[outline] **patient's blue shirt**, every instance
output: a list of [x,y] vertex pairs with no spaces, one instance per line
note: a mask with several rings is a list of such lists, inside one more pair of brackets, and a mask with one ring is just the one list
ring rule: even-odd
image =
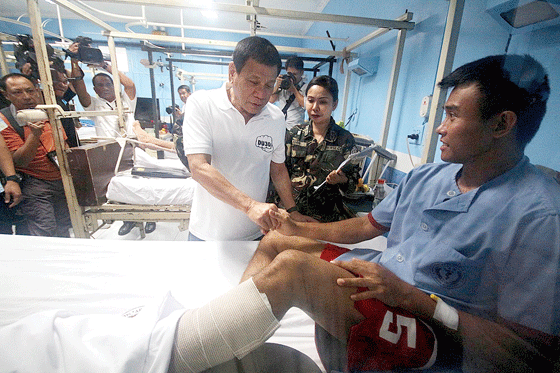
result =
[[373,210],[370,217],[383,226],[390,227],[387,239],[387,249],[381,254],[367,250],[354,250],[341,256],[340,261],[356,257],[380,263],[409,283],[428,293],[434,293],[453,306],[473,314],[492,319],[498,316],[510,321],[554,335],[560,335],[560,186],[529,163],[529,159],[525,156],[514,168],[476,189],[463,194],[457,187],[456,179],[462,168],[459,164],[440,163],[423,165],[411,171],[396,189]]

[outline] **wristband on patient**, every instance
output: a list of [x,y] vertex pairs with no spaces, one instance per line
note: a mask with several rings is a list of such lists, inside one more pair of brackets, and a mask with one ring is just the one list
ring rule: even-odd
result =
[[436,320],[440,322],[448,328],[457,331],[459,322],[459,316],[458,311],[454,308],[448,305],[440,298],[434,294],[429,295],[433,300],[437,302],[433,317]]

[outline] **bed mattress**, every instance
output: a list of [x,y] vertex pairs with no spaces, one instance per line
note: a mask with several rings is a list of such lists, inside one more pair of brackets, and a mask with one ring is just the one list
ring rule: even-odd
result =
[[154,170],[160,170],[163,174],[167,170],[171,174],[176,174],[178,170],[188,176],[185,178],[144,177],[135,175],[129,170],[120,173],[113,177],[109,183],[106,196],[109,201],[128,204],[147,205],[190,205],[192,201],[194,190],[196,183],[190,176],[189,172],[179,159],[157,159],[136,148],[135,153],[134,166]]
[[[235,286],[257,246],[257,242],[157,242],[67,239],[0,235],[3,247],[0,262],[0,328],[35,313],[48,310],[62,310],[82,314],[112,314],[121,315],[160,299],[168,292],[186,308],[198,307]],[[281,322],[281,326],[269,341],[292,347],[312,358],[321,367],[314,343],[314,323],[305,313],[293,307]]]

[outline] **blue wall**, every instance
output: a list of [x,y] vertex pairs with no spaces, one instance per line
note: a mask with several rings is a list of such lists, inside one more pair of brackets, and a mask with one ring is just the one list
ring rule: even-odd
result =
[[[424,120],[418,113],[422,97],[432,94],[449,2],[442,0],[396,0],[390,1],[362,0],[359,7],[350,7],[346,0],[330,0],[323,13],[394,19],[403,14],[407,9],[414,13],[415,28],[407,33],[404,53],[388,140],[387,148],[403,153],[407,152],[407,135],[423,127]],[[545,66],[549,73],[552,91],[548,106],[548,112],[534,140],[528,145],[526,152],[532,162],[560,170],[560,130],[558,123],[560,104],[560,28],[556,27],[512,35],[508,53],[531,54]],[[380,137],[389,78],[393,58],[396,35],[394,31],[368,43],[356,50],[361,56],[379,56],[378,72],[372,76],[359,78],[356,74],[352,76],[347,112],[347,116],[357,109],[357,114],[349,129],[353,132],[367,135],[377,141]],[[487,0],[470,0],[466,3],[460,32],[454,66],[457,67],[465,63],[487,55],[504,53],[510,32],[495,21],[486,10]],[[136,83],[139,97],[151,97],[149,71],[138,62],[148,55],[137,47],[127,46],[129,65],[129,75]],[[326,36],[327,29],[333,37],[349,37],[352,42],[374,30],[368,27],[317,23],[309,31],[309,35]],[[90,36],[97,40],[104,40],[96,26],[92,26],[86,21],[69,20],[64,22],[65,35],[72,38],[78,35]],[[156,68],[156,94],[159,99],[162,110],[172,102],[169,86],[169,73],[165,68],[163,72]],[[298,41],[294,39],[270,39],[273,43],[319,49],[331,49],[328,41]],[[219,34],[186,30],[186,37],[217,38],[236,41],[246,36],[242,34]],[[180,68],[191,71],[218,73],[227,73],[227,67],[203,65],[177,64]],[[29,33],[28,30],[0,22],[0,30],[13,34],[18,32]],[[218,87],[221,82],[200,80],[195,89],[206,89]],[[421,144],[409,144],[412,156],[420,157],[423,149],[423,140]],[[342,96],[344,77],[335,65],[334,77],[339,81]],[[57,22],[49,22],[45,28],[58,33]],[[153,59],[166,59],[166,55],[155,53]],[[335,42],[338,51],[346,45],[342,42]],[[340,119],[340,105],[334,115],[336,120]],[[175,77],[174,82],[176,88],[181,82]],[[117,28],[124,30],[123,25],[113,24]],[[141,27],[134,27],[139,32],[144,32]],[[171,34],[178,35],[178,31],[170,30]],[[328,71],[326,66],[321,73]]]
[[[413,21],[417,24],[407,35],[387,147],[403,153],[407,152],[407,135],[422,127],[423,119],[418,114],[423,96],[432,94],[449,2],[429,0],[395,0],[383,4],[390,4],[390,8],[381,6],[379,1],[361,1],[355,11],[343,0],[331,0],[325,9],[324,13],[395,19],[407,10],[414,13]],[[545,66],[549,74],[552,92],[548,104],[548,111],[539,131],[525,151],[532,162],[560,170],[560,127],[558,123],[560,105],[560,29],[559,26],[513,35],[507,53],[530,54]],[[380,57],[378,72],[373,76],[360,78],[356,75],[352,76],[347,116],[357,109],[359,121],[350,123],[350,130],[380,140],[388,82],[394,51],[396,32],[391,32],[366,44],[357,50],[361,55],[376,55]],[[510,32],[497,23],[486,10],[486,0],[466,1],[455,59],[454,67],[488,55],[504,53]],[[353,40],[365,33],[357,28],[317,24],[310,30],[310,34],[324,36],[327,26],[332,36],[341,37],[349,36]],[[420,145],[409,144],[412,155],[420,158],[423,148],[423,141]],[[342,87],[345,78],[337,72],[336,77]],[[439,162],[439,150],[434,159]],[[314,46],[309,42],[308,47]]]

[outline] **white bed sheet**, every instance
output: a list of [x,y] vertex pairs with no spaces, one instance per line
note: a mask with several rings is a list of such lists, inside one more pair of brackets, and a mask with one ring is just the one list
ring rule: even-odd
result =
[[[144,177],[131,175],[130,170],[122,172],[112,178],[108,186],[106,196],[109,201],[128,204],[147,205],[191,205],[196,183],[191,177],[185,179],[175,178],[162,178]],[[134,165],[140,167],[155,168],[162,170],[181,170],[189,172],[179,159],[158,159],[151,156],[139,148],[135,148],[135,156]]]
[[[198,307],[235,286],[257,246],[257,242],[166,242],[91,240],[11,236],[0,235],[2,242],[2,255],[0,259],[0,328],[27,316],[44,310],[61,309],[83,314],[121,314],[157,300],[169,291],[186,308]],[[321,366],[314,342],[314,323],[305,313],[293,307],[281,322],[281,326],[269,341],[284,344],[305,353]]]

